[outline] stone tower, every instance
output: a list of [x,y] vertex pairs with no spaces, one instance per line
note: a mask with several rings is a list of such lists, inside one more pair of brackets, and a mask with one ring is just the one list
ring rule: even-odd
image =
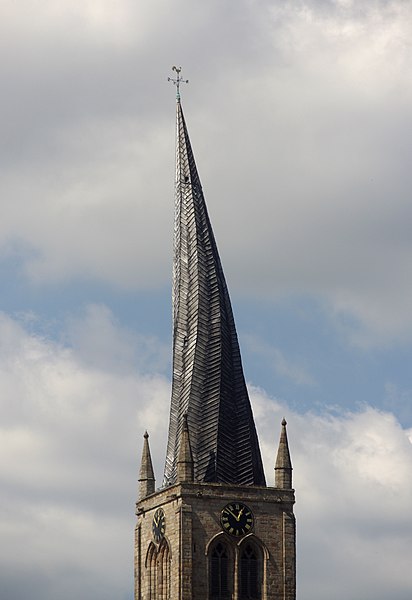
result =
[[139,498],[136,505],[137,523],[135,533],[135,600],[296,600],[294,491],[292,487],[292,468],[284,419],[275,465],[275,487],[266,486],[259,445],[245,381],[230,300],[187,130],[179,94],[180,70],[175,68],[177,89],[175,227],[173,276],[173,376],[169,431],[163,488],[156,490],[148,438],[145,432],[139,480]]

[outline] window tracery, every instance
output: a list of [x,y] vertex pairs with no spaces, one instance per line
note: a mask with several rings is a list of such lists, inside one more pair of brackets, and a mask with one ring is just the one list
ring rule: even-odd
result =
[[261,600],[262,595],[262,556],[260,550],[253,544],[249,542],[241,548],[239,566],[240,566],[239,581],[239,596],[240,600]]
[[170,550],[167,542],[164,538],[158,549],[152,542],[150,545],[147,553],[146,566],[148,570],[148,600],[170,600]]
[[229,554],[227,546],[222,541],[218,541],[214,546],[210,554],[210,600],[227,600],[231,598],[231,587],[229,577]]

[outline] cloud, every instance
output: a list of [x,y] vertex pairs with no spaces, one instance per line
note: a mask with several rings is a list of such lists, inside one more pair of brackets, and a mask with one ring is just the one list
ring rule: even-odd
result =
[[170,354],[170,347],[153,336],[132,333],[120,325],[108,307],[102,304],[89,304],[78,316],[68,316],[65,336],[69,344],[82,364],[102,370],[107,369],[112,372],[126,373],[133,376],[136,371],[143,373],[150,371],[161,373],[169,372]]
[[[287,302],[292,297],[313,299],[344,339],[363,348],[412,339],[410,234],[411,6],[402,1],[267,2],[132,2],[31,2],[4,2],[0,27],[0,72],[3,84],[0,154],[0,258],[9,276],[27,281],[27,311],[15,318],[0,314],[1,500],[0,596],[12,600],[31,594],[31,598],[129,598],[132,587],[132,536],[141,433],[148,428],[157,477],[161,482],[169,405],[168,350],[156,337],[129,332],[104,304],[89,304],[83,311],[75,307],[59,327],[60,340],[34,334],[31,330],[51,330],[29,303],[67,285],[102,282],[115,291],[160,289],[169,280],[173,213],[173,90],[166,80],[172,63],[181,64],[190,82],[184,92],[184,108],[217,239],[232,292],[266,302]],[[300,415],[260,390],[251,390],[269,481],[278,439],[272,430],[285,414],[288,421],[297,496],[300,589],[307,599],[404,600],[412,588],[410,576],[411,430],[403,430],[394,415],[406,414],[411,392],[389,368],[384,412],[372,409],[370,397],[360,411]],[[290,350],[265,346],[255,338],[249,340],[281,376],[302,386],[314,383],[303,359],[291,360]],[[4,288],[21,290],[7,279]]]
[[166,79],[171,55],[183,63],[191,84],[185,94],[185,108],[210,210],[230,278],[238,292],[272,299],[294,295],[313,296],[353,342],[361,345],[411,338],[412,324],[409,308],[412,248],[407,224],[410,220],[410,137],[408,129],[411,108],[410,63],[411,7],[403,2],[363,2],[237,3],[237,10],[221,3],[136,4],[124,0],[120,3],[52,3],[16,5],[8,3],[1,22],[4,52],[0,63],[7,92],[2,113],[2,171],[0,247],[21,257],[23,274],[36,284],[92,279],[122,288],[146,289],[161,286],[169,276],[173,191],[173,109]]
[[[412,464],[412,446],[407,431],[403,430],[394,416],[367,406],[357,413],[343,412],[338,416],[306,414],[297,415],[255,389],[252,395],[267,475],[273,472],[275,458],[273,428],[285,414],[289,423],[288,432],[294,470],[293,474],[297,500],[296,504],[298,551],[298,580],[300,592],[307,598],[344,598],[372,600],[389,597],[402,600],[408,596],[412,587],[409,565],[412,527],[409,508],[412,500],[412,487],[409,475]],[[268,482],[273,484],[273,477]]]
[[252,334],[247,334],[242,336],[243,341],[250,352],[259,356],[267,365],[269,372],[273,368],[278,375],[286,378],[300,385],[315,385],[315,380],[305,367],[300,365],[294,364],[286,358],[280,349],[269,344],[257,336]]
[[[25,325],[2,313],[0,320],[0,402],[2,407],[0,477],[2,490],[0,527],[3,543],[0,551],[1,591],[4,598],[21,598],[29,589],[33,600],[58,597],[64,600],[78,594],[87,600],[130,597],[132,586],[132,537],[142,434],[148,428],[157,481],[161,483],[171,386],[166,378],[149,369],[153,341],[147,344],[122,329],[105,306],[89,306],[83,314],[67,321],[66,345],[29,333]],[[297,498],[299,588],[308,600],[351,599],[404,599],[412,585],[407,565],[412,524],[410,520],[412,449],[408,431],[403,430],[393,414],[365,406],[358,412],[298,414],[256,388],[250,388],[269,485],[273,484],[273,469],[281,418],[287,416]],[[136,357],[140,357],[141,370],[132,370]],[[113,342],[113,361],[106,350]]]
[[[146,427],[165,432],[168,410],[169,383],[162,375],[141,375],[126,368],[119,372],[116,351],[111,365],[103,351],[91,361],[85,359],[83,345],[77,355],[74,349],[28,334],[20,324],[3,314],[0,319],[0,400],[2,407],[0,476],[2,490],[0,527],[3,543],[0,551],[1,595],[8,598],[19,598],[29,590],[33,598],[69,598],[74,594],[86,599],[130,596],[130,576],[132,572],[132,535],[137,484],[139,438]],[[89,349],[104,340],[103,346],[115,340],[114,349],[131,347],[130,335],[121,343],[122,329],[116,330],[109,312],[92,306],[85,317],[83,339],[89,336]],[[103,326],[99,333],[89,325],[93,318]],[[136,349],[129,356],[123,352],[122,361],[135,359]],[[77,320],[73,337],[79,337]],[[142,346],[141,358],[147,350]]]
[[[224,193],[226,202],[216,205],[224,247],[239,287],[247,280],[249,293],[265,298],[302,294],[312,295],[347,329],[357,343],[409,338],[411,322],[406,305],[411,295],[410,260],[411,249],[406,224],[410,220],[408,152],[409,144],[404,129],[410,118],[410,110],[403,101],[411,95],[409,81],[401,74],[410,62],[409,39],[409,7],[396,2],[384,7],[359,5],[348,11],[324,10],[325,3],[301,3],[298,8],[272,9],[272,35],[264,38],[267,45],[266,66],[240,78],[224,101],[225,122],[222,149],[236,141],[230,165],[222,152],[208,159],[221,164],[220,179],[213,166],[211,199]],[[233,221],[235,215],[238,236],[227,236],[227,223]],[[215,101],[210,112],[220,110]]]

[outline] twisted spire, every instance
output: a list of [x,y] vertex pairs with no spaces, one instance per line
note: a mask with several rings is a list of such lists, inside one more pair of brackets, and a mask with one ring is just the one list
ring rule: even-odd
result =
[[195,161],[180,101],[178,101],[176,124],[176,166],[173,283],[173,377],[169,432],[165,470],[165,484],[175,483],[180,438],[186,412],[190,429],[195,481],[210,481],[254,485],[266,485],[258,441],[243,372],[240,353],[230,300]]

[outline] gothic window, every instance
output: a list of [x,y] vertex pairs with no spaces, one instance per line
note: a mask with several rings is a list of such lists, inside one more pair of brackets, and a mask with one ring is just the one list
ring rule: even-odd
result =
[[240,585],[240,600],[261,600],[261,577],[262,567],[260,558],[260,554],[256,548],[249,543],[241,550],[240,559],[240,577],[239,581]]
[[210,556],[210,600],[229,600],[231,596],[229,580],[229,558],[227,548],[222,542],[218,542],[213,549]]
[[149,600],[157,600],[157,553],[155,545],[152,543],[149,548],[147,559],[148,577],[148,596]]
[[158,551],[157,568],[157,596],[156,600],[170,600],[170,557],[169,546],[164,539]]
[[170,600],[170,549],[165,539],[163,541],[158,549],[152,542],[149,548],[147,557],[148,579],[148,600]]

